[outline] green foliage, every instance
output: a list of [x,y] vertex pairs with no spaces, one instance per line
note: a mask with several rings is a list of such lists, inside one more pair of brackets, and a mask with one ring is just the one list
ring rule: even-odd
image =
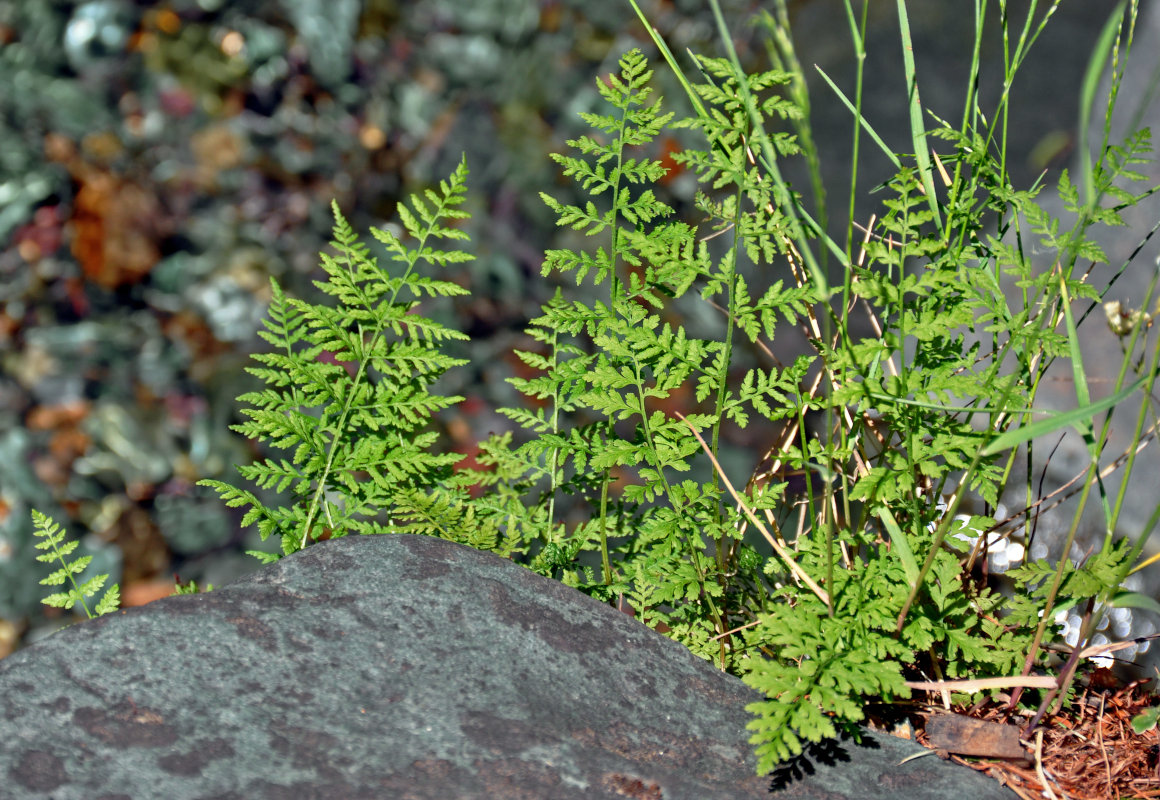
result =
[[193,595],[210,592],[215,588],[213,584],[207,584],[203,586],[199,586],[197,582],[192,580],[186,583],[182,583],[179,579],[175,584],[173,595]]
[[[321,536],[338,537],[353,532],[437,532],[437,523],[422,512],[414,495],[444,482],[461,455],[434,452],[436,433],[425,430],[432,416],[463,398],[432,395],[428,388],[448,369],[464,362],[441,353],[440,343],[468,338],[416,312],[422,297],[450,297],[467,292],[456,284],[421,275],[418,266],[443,267],[473,258],[462,251],[436,249],[437,240],[460,241],[468,237],[452,224],[469,216],[458,208],[464,200],[467,166],[462,162],[449,179],[398,209],[410,246],[387,230],[372,229],[373,236],[385,246],[395,271],[379,264],[335,207],[334,246],[338,256],[321,255],[327,279],[315,284],[336,302],[334,307],[288,298],[272,280],[272,301],[262,337],[277,349],[254,357],[262,366],[249,369],[267,388],[240,396],[248,420],[233,429],[291,456],[238,467],[242,477],[260,489],[291,492],[290,503],[270,508],[252,491],[212,479],[201,482],[216,489],[229,506],[248,508],[242,524],[257,523],[261,537],[280,536],[282,554],[293,553]],[[254,553],[267,562],[278,555]]]
[[1160,717],[1160,706],[1154,706],[1147,709],[1143,712],[1132,718],[1131,723],[1133,730],[1139,735],[1155,728]]
[[43,585],[54,586],[70,585],[65,591],[54,593],[45,597],[42,602],[48,606],[70,610],[79,603],[87,618],[108,614],[118,609],[120,604],[119,585],[115,584],[107,589],[91,611],[87,599],[96,596],[110,577],[106,574],[96,575],[78,585],[76,576],[81,575],[92,560],[92,556],[83,556],[70,561],[68,558],[78,546],[77,540],[65,541],[66,533],[55,521],[35,509],[31,511],[37,539],[35,549],[49,551],[37,556],[38,561],[46,563],[58,562],[61,567],[39,582]]
[[[461,399],[433,395],[431,383],[459,362],[439,347],[462,336],[418,314],[421,299],[463,294],[461,287],[419,273],[470,258],[460,251],[435,249],[435,240],[458,240],[467,166],[398,210],[408,240],[374,229],[397,272],[379,266],[335,207],[334,255],[321,256],[332,307],[287,298],[275,283],[264,337],[276,350],[255,357],[265,389],[242,396],[248,420],[235,429],[289,455],[239,468],[260,491],[288,493],[286,505],[267,505],[255,491],[206,480],[288,555],[327,534],[413,532],[440,536],[502,554],[604,601],[627,603],[639,618],[765,693],[751,726],[760,771],[863,719],[865,702],[908,697],[912,678],[999,678],[1051,666],[1042,648],[1052,607],[1126,602],[1120,588],[1140,549],[1111,543],[1086,564],[1035,562],[1013,572],[1019,591],[1007,598],[974,569],[1002,489],[1016,484],[1017,452],[993,443],[1027,425],[1047,366],[1057,357],[1079,361],[1072,305],[1099,298],[1074,264],[1104,256],[1086,233],[1092,223],[1117,224],[1119,208],[1100,205],[1102,195],[1128,205],[1140,198],[1118,187],[1148,149],[1146,133],[1108,150],[1090,174],[1093,194],[1082,197],[1065,173],[1058,188],[1076,222],[1068,232],[1035,203],[1035,191],[1016,191],[990,142],[1000,135],[970,103],[961,125],[914,131],[915,143],[944,142],[952,149],[937,161],[953,170],[935,195],[930,155],[889,155],[899,168],[888,184],[882,217],[857,241],[851,207],[847,242],[832,241],[780,176],[778,160],[799,155],[796,136],[777,129],[785,121],[809,133],[801,75],[781,69],[747,75],[733,59],[698,58],[702,82],[694,86],[676,69],[696,114],[678,122],[651,90],[648,63],[636,49],[596,85],[609,110],[582,115],[592,130],[554,160],[591,199],[576,205],[541,195],[560,225],[581,232],[592,247],[547,252],[542,273],[575,282],[578,300],[559,289],[526,330],[533,347],[515,354],[534,374],[511,380],[529,402],[500,411],[522,430],[495,435],[481,445],[479,472],[457,467],[458,456],[438,452],[430,419]],[[666,172],[654,142],[668,128],[690,130],[705,142],[673,156],[699,180],[700,229],[674,218],[656,186]],[[740,493],[719,466],[725,432],[738,435],[758,419],[781,427],[767,460]],[[787,324],[802,328],[812,349],[789,364],[746,360],[741,341],[762,352]],[[1085,391],[1076,398],[1091,413],[1059,419],[1079,424],[1093,449],[1093,483],[1101,449],[1091,417],[1114,403],[1090,404]],[[717,322],[691,333],[681,321],[698,302],[713,308]],[[1033,242],[1056,258],[1055,269],[1037,273],[1029,254]],[[843,282],[831,287],[822,263],[838,258]],[[969,517],[956,513],[968,496],[983,512]],[[1136,386],[1160,373],[1154,357]],[[1001,288],[1004,277],[1016,281],[1015,301]]]

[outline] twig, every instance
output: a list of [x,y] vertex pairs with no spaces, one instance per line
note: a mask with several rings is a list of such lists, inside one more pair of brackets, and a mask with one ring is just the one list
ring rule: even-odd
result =
[[1040,781],[1043,787],[1043,791],[1050,800],[1059,800],[1051,788],[1050,783],[1043,768],[1042,757],[1043,731],[1041,728],[1036,734],[1035,765],[1036,774]]
[[795,562],[790,554],[765,527],[749,507],[743,502],[704,439],[696,429],[684,416],[677,412],[676,416],[686,423],[708,456],[726,488],[750,521],[766,539],[777,554],[786,564],[792,573],[808,587],[828,608],[830,603],[829,595]]

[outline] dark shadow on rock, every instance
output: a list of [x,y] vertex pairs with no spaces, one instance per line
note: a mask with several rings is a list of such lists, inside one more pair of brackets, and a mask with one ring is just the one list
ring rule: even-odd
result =
[[862,747],[872,751],[882,749],[875,739],[863,736],[860,742],[855,742],[849,731],[840,731],[838,738],[805,743],[802,753],[782,763],[770,775],[770,792],[776,792],[816,774],[815,761],[826,767],[833,767],[841,763],[851,764],[850,747]]

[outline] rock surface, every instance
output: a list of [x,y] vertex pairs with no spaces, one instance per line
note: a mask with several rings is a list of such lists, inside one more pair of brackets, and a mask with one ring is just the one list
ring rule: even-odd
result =
[[0,794],[5,798],[214,798],[311,800],[501,798],[631,798],[635,800],[700,800],[775,797],[810,798],[1008,798],[1014,796],[977,772],[931,757],[898,763],[922,748],[911,742],[870,734],[863,744],[832,742],[770,776],[756,777],[743,708],[758,697],[750,688],[616,610],[503,559],[434,538],[403,536],[348,537],[320,544],[210,594],[176,597],[72,627],[0,662]]

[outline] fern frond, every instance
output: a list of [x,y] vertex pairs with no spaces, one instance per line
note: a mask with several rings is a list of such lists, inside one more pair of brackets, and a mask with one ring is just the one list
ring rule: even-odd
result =
[[467,291],[457,284],[417,273],[418,266],[444,267],[471,259],[467,252],[435,248],[437,240],[462,241],[468,237],[454,225],[469,216],[460,209],[466,190],[467,164],[463,160],[448,179],[399,205],[398,214],[411,244],[383,229],[372,229],[372,236],[384,245],[393,263],[404,268],[393,275],[374,258],[334,203],[333,255],[320,255],[326,279],[316,285],[337,303],[333,307],[287,298],[275,282],[265,338],[279,350],[255,357],[262,366],[250,369],[268,388],[243,395],[245,421],[234,429],[290,453],[289,459],[267,459],[239,469],[242,478],[261,488],[293,494],[289,506],[267,507],[255,494],[219,481],[201,481],[219,492],[229,506],[248,506],[243,524],[257,523],[263,539],[278,533],[284,553],[293,553],[326,530],[331,537],[378,530],[394,515],[398,499],[409,489],[435,486],[449,479],[460,456],[431,453],[435,435],[423,431],[434,415],[463,399],[430,394],[429,387],[447,370],[466,362],[439,352],[438,345],[468,337],[416,312],[419,299],[463,296]]
[[38,540],[33,547],[39,550],[52,551],[36,556],[38,561],[46,563],[58,562],[61,567],[40,581],[41,585],[58,586],[68,583],[72,586],[65,591],[49,594],[42,601],[45,605],[70,610],[79,603],[87,618],[107,614],[118,609],[120,602],[119,586],[115,584],[104,593],[93,610],[89,609],[87,599],[96,596],[105,585],[109,578],[107,574],[94,575],[79,586],[75,576],[82,574],[92,561],[92,556],[84,556],[69,561],[68,557],[77,547],[78,541],[65,541],[66,534],[55,521],[33,508],[31,514],[34,527],[34,535]]

